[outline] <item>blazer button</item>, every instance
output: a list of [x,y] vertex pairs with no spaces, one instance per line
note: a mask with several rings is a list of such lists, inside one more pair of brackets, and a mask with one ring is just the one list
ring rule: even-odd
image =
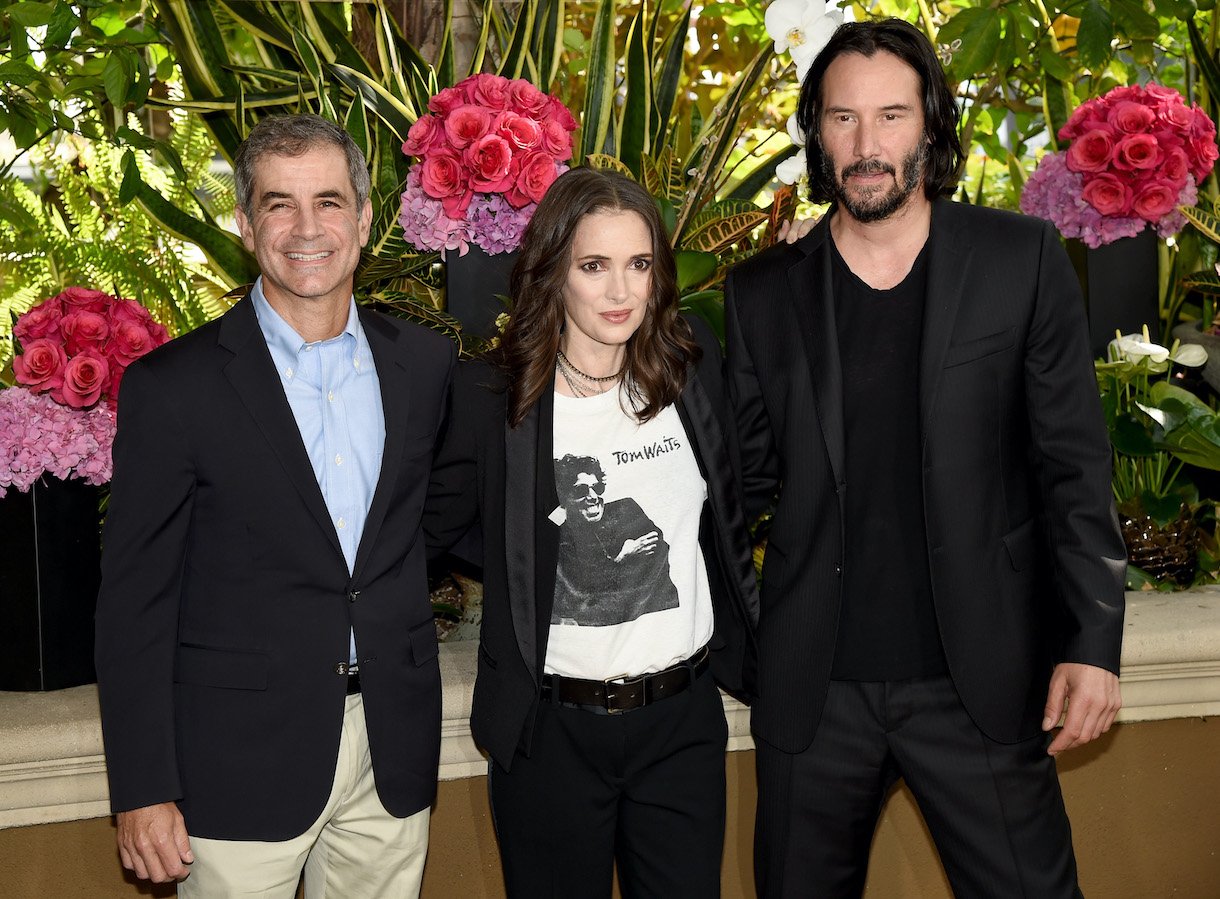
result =
[[347,595],[349,602],[354,603],[357,599],[360,594],[360,590],[350,590]]
[[336,674],[346,676],[349,672],[349,663],[345,662],[340,662],[335,665],[334,670]]
[[842,568],[840,564],[836,564],[835,568],[835,572],[837,576],[841,576],[842,572]]

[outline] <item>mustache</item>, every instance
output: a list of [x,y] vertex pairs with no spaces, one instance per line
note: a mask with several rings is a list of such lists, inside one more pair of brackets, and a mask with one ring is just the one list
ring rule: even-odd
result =
[[855,175],[889,174],[896,177],[896,171],[893,166],[881,160],[872,159],[868,160],[861,160],[848,166],[842,170],[841,177],[845,178]]

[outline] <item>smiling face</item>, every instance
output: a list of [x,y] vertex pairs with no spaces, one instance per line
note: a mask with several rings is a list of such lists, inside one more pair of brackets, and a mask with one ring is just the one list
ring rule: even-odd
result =
[[580,220],[574,232],[567,276],[562,292],[565,316],[564,349],[569,356],[604,358],[606,348],[616,349],[619,355],[625,351],[625,345],[643,321],[651,298],[653,248],[652,237],[644,219],[637,212],[593,212]]
[[573,485],[568,489],[567,497],[569,510],[579,513],[587,522],[595,523],[601,520],[606,505],[603,496],[605,484],[591,471],[577,474]]
[[910,202],[925,199],[921,190],[928,153],[919,74],[891,52],[880,51],[869,57],[853,52],[843,53],[829,65],[822,83],[822,101],[819,127],[825,172],[840,206],[859,222],[883,221]]
[[343,152],[335,146],[318,146],[298,156],[267,155],[257,161],[254,171],[251,217],[238,207],[236,219],[245,246],[256,256],[262,273],[264,296],[277,311],[299,311],[317,306],[346,310],[352,293],[353,276],[371,225],[371,203],[359,210]]

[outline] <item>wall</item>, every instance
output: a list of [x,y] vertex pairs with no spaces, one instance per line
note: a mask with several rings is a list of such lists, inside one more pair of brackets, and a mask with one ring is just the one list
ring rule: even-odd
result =
[[[1182,899],[1212,899],[1220,894],[1220,725],[1217,719],[1186,718],[1121,725],[1092,745],[1061,759],[1060,772],[1073,825],[1084,894],[1107,899],[1143,899],[1172,896]],[[9,899],[73,899],[169,895],[127,884],[120,873],[109,818],[0,830],[0,894]],[[424,891],[424,899],[480,899],[502,896],[496,848],[487,807],[484,777],[441,782]],[[866,896],[942,899],[950,894],[922,822],[907,792],[900,788],[889,800],[877,833]],[[751,896],[750,844],[754,805],[753,752],[735,752],[728,755],[729,827],[722,884],[725,898]]]

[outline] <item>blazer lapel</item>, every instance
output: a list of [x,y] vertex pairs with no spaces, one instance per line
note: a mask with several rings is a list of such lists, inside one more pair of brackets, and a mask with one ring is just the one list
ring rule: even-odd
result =
[[808,254],[788,270],[789,289],[807,353],[816,409],[831,466],[837,483],[843,483],[845,476],[845,447],[842,380],[832,286],[832,264],[828,214],[801,243]]
[[945,358],[962,298],[970,260],[970,241],[956,231],[952,216],[953,209],[951,202],[940,200],[933,204],[930,237],[931,241],[920,357],[920,426],[925,440],[930,428],[930,418],[934,407]]
[[247,296],[226,313],[220,327],[219,345],[235,354],[223,370],[244,405],[276,454],[288,478],[340,557],[342,550],[293,414],[257,320],[252,303]]
[[[540,631],[538,571],[546,568],[538,564],[540,555],[557,560],[557,531],[546,518],[550,510],[543,511],[546,494],[554,495],[553,475],[548,486],[540,475],[553,469],[550,453],[553,417],[553,389],[549,389],[515,429],[505,422],[505,549],[509,606],[519,649],[528,670],[535,683],[539,683]],[[548,529],[556,531],[549,551],[539,536],[548,534]]]
[[411,407],[411,386],[409,374],[396,347],[398,332],[370,311],[357,306],[361,322],[373,356],[379,383],[386,432],[380,472],[362,533],[353,570],[357,574],[370,553],[388,509],[400,469],[399,463],[403,452]]

